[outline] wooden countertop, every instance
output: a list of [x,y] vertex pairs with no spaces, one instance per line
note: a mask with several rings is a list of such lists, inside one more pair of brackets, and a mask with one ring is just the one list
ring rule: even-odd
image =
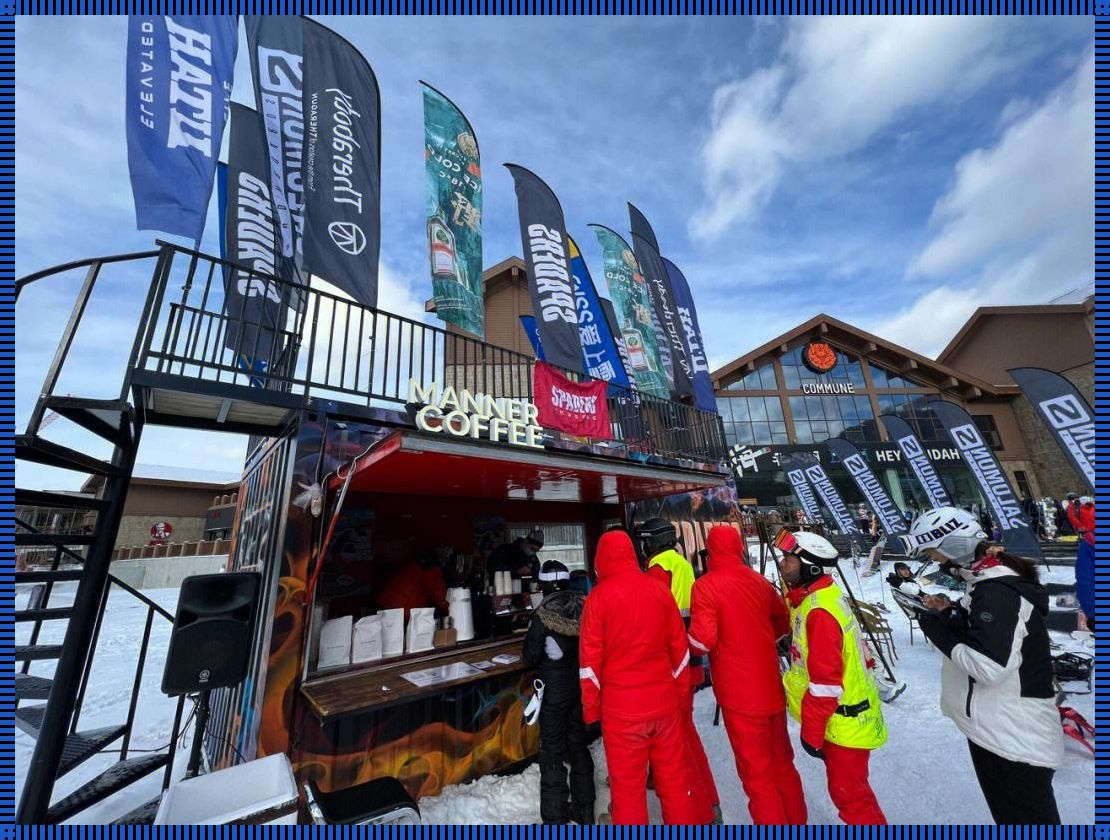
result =
[[505,653],[522,656],[523,638],[519,637],[490,642],[470,647],[459,647],[429,652],[425,655],[387,666],[374,667],[313,679],[303,684],[300,691],[307,700],[314,714],[322,720],[365,713],[443,693],[466,684],[528,670],[521,660],[509,665],[496,664],[474,675],[421,688],[404,679],[403,674],[458,662],[472,664],[489,660],[494,656]]

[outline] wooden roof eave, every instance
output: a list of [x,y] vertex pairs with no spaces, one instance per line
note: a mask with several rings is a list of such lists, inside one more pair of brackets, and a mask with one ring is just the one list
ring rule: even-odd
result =
[[715,389],[723,390],[722,381],[733,374],[757,367],[760,359],[782,355],[789,345],[808,336],[826,339],[850,352],[856,353],[899,373],[909,375],[918,380],[928,381],[930,386],[942,391],[963,395],[971,389],[977,389],[984,395],[999,395],[1003,393],[999,387],[938,362],[822,313],[711,373]]

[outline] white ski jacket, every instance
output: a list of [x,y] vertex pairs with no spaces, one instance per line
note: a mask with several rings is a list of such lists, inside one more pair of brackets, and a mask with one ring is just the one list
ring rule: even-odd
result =
[[941,709],[970,741],[1004,758],[1042,767],[1059,767],[1064,753],[1063,735],[1056,705],[1049,640],[1042,618],[1048,611],[1048,596],[1042,586],[1015,575],[1011,569],[999,565],[969,577],[969,590],[959,604],[941,615],[921,614],[920,628],[945,656],[942,666]]

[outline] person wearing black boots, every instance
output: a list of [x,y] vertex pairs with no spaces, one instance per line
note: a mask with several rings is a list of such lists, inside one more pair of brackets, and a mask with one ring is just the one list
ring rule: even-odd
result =
[[523,653],[525,664],[538,670],[538,677],[543,686],[539,711],[540,741],[539,757],[541,818],[545,824],[592,824],[594,819],[595,786],[593,761],[588,746],[588,737],[583,720],[579,675],[579,641],[580,623],[585,597],[580,592],[570,589],[570,575],[566,566],[558,561],[546,561],[539,570],[539,582],[545,597],[533,614],[525,640]]

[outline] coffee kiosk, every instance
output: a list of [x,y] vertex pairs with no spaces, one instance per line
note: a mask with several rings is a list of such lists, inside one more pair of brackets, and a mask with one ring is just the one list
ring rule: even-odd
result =
[[513,536],[547,528],[580,535],[577,558],[574,584],[589,588],[593,546],[607,527],[628,526],[637,504],[659,510],[669,498],[715,497],[729,493],[716,439],[704,444],[698,457],[666,457],[634,444],[571,438],[540,428],[527,400],[494,399],[475,391],[412,382],[406,412],[372,409],[358,419],[304,411],[281,437],[264,441],[250,457],[241,489],[229,567],[262,571],[264,596],[249,680],[215,699],[206,747],[213,767],[280,752],[288,755],[301,783],[311,781],[321,791],[338,791],[381,777],[395,777],[415,799],[531,759],[538,747],[538,731],[523,724],[522,711],[530,696],[532,677],[521,660],[523,637],[534,601],[528,563],[505,563]]

